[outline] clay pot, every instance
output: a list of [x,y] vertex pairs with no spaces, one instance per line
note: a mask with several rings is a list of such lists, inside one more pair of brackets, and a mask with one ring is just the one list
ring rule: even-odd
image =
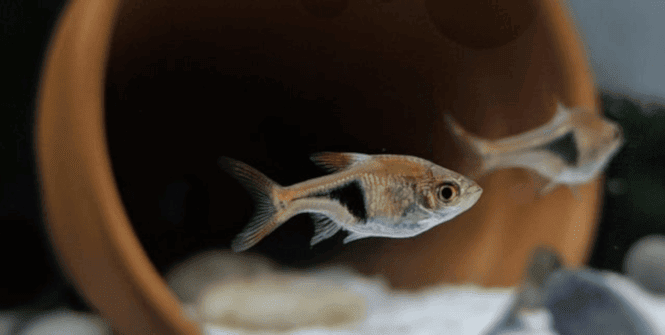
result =
[[[216,168],[215,159],[224,154],[247,162],[285,185],[321,174],[306,160],[309,153],[322,150],[419,155],[451,169],[461,168],[460,154],[444,126],[441,114],[447,109],[471,131],[492,138],[515,134],[545,123],[553,114],[557,98],[567,105],[597,107],[590,72],[579,39],[565,11],[557,1],[516,1],[490,2],[312,0],[290,1],[78,1],[71,1],[61,15],[48,52],[41,83],[36,134],[46,222],[61,264],[90,304],[124,334],[169,334],[196,333],[198,328],[184,317],[180,306],[160,275],[166,265],[196,249],[224,245],[245,224],[251,205],[240,187]],[[383,273],[395,287],[416,288],[443,282],[472,282],[485,285],[514,285],[533,246],[544,243],[557,248],[570,266],[585,262],[594,237],[602,185],[596,181],[582,188],[578,201],[563,187],[547,197],[533,200],[528,175],[522,170],[505,170],[479,180],[485,191],[479,203],[464,215],[421,236],[406,240],[366,239],[345,246],[333,241],[314,251],[320,261],[349,263],[364,273]],[[165,225],[156,213],[159,190],[170,179],[186,176],[203,195],[196,225]],[[260,251],[280,250],[282,260],[304,260],[313,255],[306,248],[311,228],[307,218],[298,218],[256,248]]]

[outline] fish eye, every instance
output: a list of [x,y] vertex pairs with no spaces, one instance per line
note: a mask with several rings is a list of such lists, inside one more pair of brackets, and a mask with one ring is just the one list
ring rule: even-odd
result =
[[451,201],[457,197],[459,188],[460,187],[456,184],[451,182],[447,182],[440,185],[437,193],[440,200],[444,202],[448,202]]

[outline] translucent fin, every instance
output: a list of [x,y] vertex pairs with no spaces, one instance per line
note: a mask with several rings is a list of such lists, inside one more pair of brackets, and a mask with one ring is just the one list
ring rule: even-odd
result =
[[371,235],[362,234],[354,232],[350,232],[349,234],[343,241],[344,244],[360,239],[368,237],[371,237]]
[[459,145],[464,157],[465,166],[460,169],[464,170],[466,175],[473,179],[481,178],[488,170],[490,168],[484,165],[488,152],[488,145],[487,141],[477,138],[469,133],[449,114],[444,114],[444,120],[452,135],[455,142]]
[[333,221],[325,215],[312,213],[311,215],[314,221],[315,229],[314,235],[311,240],[311,246],[313,246],[324,240],[329,238],[335,235],[342,227]]
[[561,102],[557,102],[557,107],[554,115],[550,123],[558,125],[561,125],[567,122],[568,122],[569,118],[568,113],[573,112],[580,110],[584,110],[582,109],[570,109],[564,106]]
[[533,185],[533,189],[540,195],[543,195],[539,193],[548,185],[549,185],[549,179],[540,175],[537,171],[530,169],[526,169],[527,173],[531,180]]
[[572,193],[574,198],[578,201],[581,201],[582,197],[580,189],[580,187],[576,185],[568,185],[569,188]]
[[553,181],[551,181],[544,187],[539,191],[539,195],[542,197],[546,196],[559,186],[561,185]]
[[321,167],[330,172],[336,172],[350,167],[357,163],[368,159],[372,157],[364,154],[354,153],[346,153],[324,152],[311,154],[310,158],[316,165]]
[[[562,103],[559,101],[557,104],[557,108],[555,116],[555,118],[559,117],[560,115],[567,114],[580,113],[584,113],[592,115],[596,115],[596,113],[594,109],[590,108],[587,106],[583,106],[567,107]],[[602,116],[602,111],[601,114]]]
[[281,222],[276,222],[276,215],[279,210],[275,207],[272,194],[274,189],[280,187],[279,185],[257,170],[246,164],[236,160],[226,157],[221,157],[219,160],[220,167],[241,183],[242,186],[247,190],[254,202],[255,208],[254,213],[248,224],[241,233],[236,236],[232,242],[231,247],[234,252],[240,252],[249,249],[277,228]]

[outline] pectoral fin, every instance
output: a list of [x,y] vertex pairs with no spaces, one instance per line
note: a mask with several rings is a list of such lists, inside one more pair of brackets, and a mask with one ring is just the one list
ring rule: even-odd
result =
[[346,153],[324,152],[311,154],[310,158],[315,164],[323,168],[329,172],[335,172],[346,169],[361,161],[369,159],[371,156],[363,154],[357,153]]
[[354,232],[350,232],[350,234],[344,239],[343,243],[346,244],[353,241],[364,238],[369,237],[371,237],[371,235],[362,234]]
[[329,238],[336,234],[341,228],[341,226],[337,224],[325,215],[313,213],[311,215],[314,221],[315,229],[314,235],[311,240],[311,246],[313,246],[324,240]]

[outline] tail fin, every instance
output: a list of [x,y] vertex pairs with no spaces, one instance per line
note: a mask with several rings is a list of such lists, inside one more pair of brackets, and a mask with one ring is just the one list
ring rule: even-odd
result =
[[253,215],[248,224],[241,233],[236,236],[232,242],[231,247],[234,252],[240,252],[249,249],[277,228],[281,222],[276,222],[276,214],[278,213],[273,196],[275,189],[282,187],[257,170],[246,164],[234,159],[226,157],[221,157],[218,162],[220,167],[241,183],[242,186],[247,190],[254,202],[255,207]]
[[463,154],[464,164],[460,170],[472,179],[475,179],[480,177],[487,172],[488,168],[485,163],[488,155],[489,154],[487,141],[478,138],[472,135],[467,131],[449,114],[444,114],[444,121],[451,132],[455,141],[461,148]]

